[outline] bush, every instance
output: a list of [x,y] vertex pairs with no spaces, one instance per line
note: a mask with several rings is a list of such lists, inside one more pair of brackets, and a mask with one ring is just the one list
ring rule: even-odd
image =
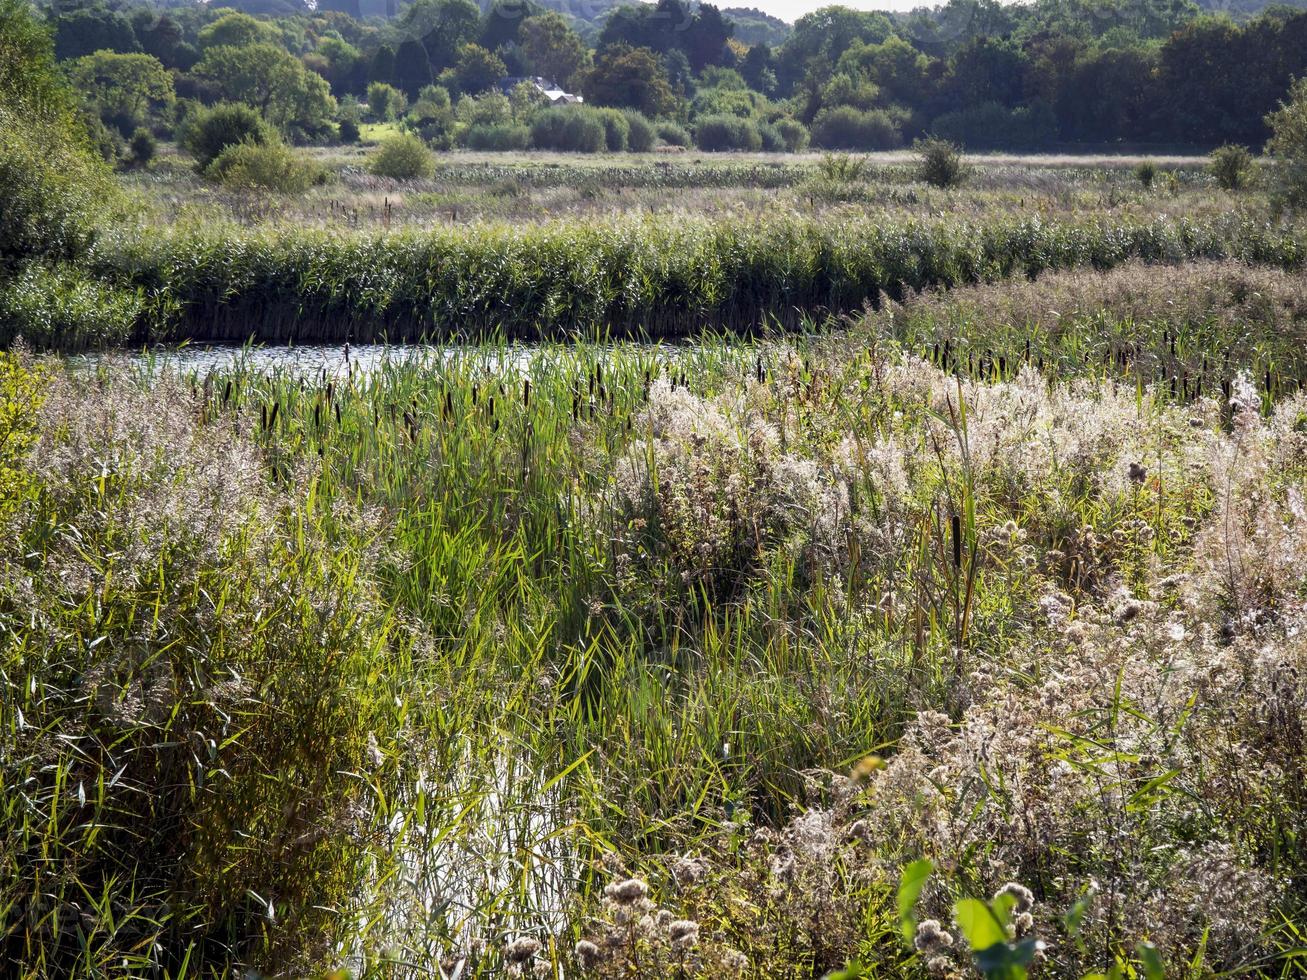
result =
[[465,131],[462,138],[463,145],[471,149],[485,151],[515,151],[527,149],[530,139],[530,131],[526,126],[513,124],[496,124],[494,125],[474,125]]
[[367,103],[370,116],[377,122],[383,122],[400,118],[407,109],[407,100],[403,92],[391,85],[380,82],[372,82],[367,89]]
[[767,152],[782,152],[785,148],[784,141],[776,127],[768,122],[758,123],[758,130],[761,141],[762,149]]
[[1158,172],[1158,168],[1154,162],[1150,160],[1145,160],[1140,162],[1134,167],[1133,172],[1134,176],[1145,190],[1151,189]]
[[803,124],[794,119],[786,117],[776,121],[775,128],[782,140],[785,149],[789,152],[799,152],[807,146],[810,138],[808,130]]
[[839,106],[834,108],[823,109],[814,119],[811,128],[811,139],[816,146],[828,149],[869,150],[891,149],[900,145],[902,141],[899,126],[885,110],[860,110],[851,106]]
[[103,202],[113,196],[103,163],[88,152],[75,133],[75,120],[69,117],[44,118],[0,105],[0,230],[0,272],[18,267],[32,258],[73,259],[82,256],[92,243]]
[[657,136],[663,143],[670,146],[688,147],[693,144],[689,133],[684,127],[672,122],[660,122],[655,126]]
[[702,117],[695,126],[695,144],[699,149],[711,152],[726,151],[749,151],[756,152],[762,148],[762,140],[757,126],[752,120],[726,115]]
[[1245,184],[1252,166],[1252,159],[1248,149],[1242,146],[1227,144],[1211,152],[1209,159],[1209,170],[1222,188],[1230,191],[1237,190]]
[[374,175],[400,180],[429,178],[434,173],[435,161],[434,155],[421,139],[411,133],[401,133],[385,139],[371,159],[369,168]]
[[147,128],[139,127],[133,133],[129,143],[129,148],[133,164],[144,167],[152,161],[157,151],[157,143],[153,134]]
[[641,153],[648,152],[653,149],[657,138],[653,125],[643,114],[633,110],[628,110],[623,114],[628,126],[627,147],[631,152]]
[[610,152],[621,152],[626,151],[629,133],[629,125],[621,110],[606,108],[598,110],[604,128],[606,149]]
[[1307,210],[1307,78],[1297,79],[1290,89],[1288,102],[1282,103],[1280,108],[1265,118],[1274,134],[1265,147],[1273,161],[1273,185],[1272,200],[1276,207],[1293,211]]
[[606,130],[602,120],[596,111],[587,107],[551,107],[537,114],[531,125],[531,143],[535,148],[570,152],[595,153],[604,150],[606,143]]
[[301,193],[324,178],[323,170],[300,158],[291,148],[278,141],[265,144],[243,143],[226,148],[205,170],[205,176],[231,189],[244,190],[266,190],[287,193]]
[[0,348],[11,346],[21,337],[24,342],[38,349],[56,349],[62,352],[109,346],[120,346],[130,342],[144,307],[142,293],[134,289],[118,289],[89,277],[75,266],[32,264],[7,281],[0,280]]
[[959,148],[955,144],[937,137],[933,137],[915,142],[914,148],[918,156],[916,171],[918,178],[927,183],[937,187],[946,188],[959,184],[965,179],[966,171]]
[[359,124],[352,118],[342,118],[339,124],[339,137],[342,144],[358,144],[361,135]]
[[196,158],[197,168],[203,171],[227,148],[243,143],[261,145],[276,141],[276,135],[255,109],[241,104],[225,103],[209,108],[199,108],[188,117],[184,126],[181,141],[184,148]]
[[992,101],[946,113],[936,118],[931,126],[931,134],[969,148],[1030,148],[1045,145],[1055,138],[1057,123],[1056,116],[1048,105],[1042,102],[1013,109]]

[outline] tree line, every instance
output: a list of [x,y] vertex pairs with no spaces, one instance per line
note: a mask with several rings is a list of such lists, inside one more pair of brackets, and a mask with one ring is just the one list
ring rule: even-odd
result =
[[[163,136],[194,107],[224,102],[245,103],[296,142],[348,138],[381,100],[384,117],[402,121],[437,146],[452,144],[475,115],[524,126],[531,106],[502,108],[506,77],[543,77],[597,107],[631,110],[689,131],[712,130],[721,148],[754,148],[760,133],[806,133],[782,141],[789,149],[808,142],[831,149],[884,150],[933,134],[973,149],[1035,149],[1067,144],[1263,145],[1269,134],[1265,118],[1284,99],[1294,78],[1307,74],[1307,11],[1278,5],[1241,19],[1207,13],[1191,0],[1042,0],[1022,5],[963,0],[901,14],[828,7],[800,18],[780,43],[741,41],[735,19],[712,4],[673,0],[613,6],[592,22],[525,0],[424,0],[387,3],[379,16],[364,16],[358,0],[324,0],[313,9],[263,0],[238,0],[263,14],[193,2],[149,6],[125,0],[54,0],[42,9],[59,57],[106,145],[143,128]],[[777,36],[774,25],[759,33],[757,11],[744,11],[751,37]],[[421,102],[430,111],[415,121],[408,110]]]

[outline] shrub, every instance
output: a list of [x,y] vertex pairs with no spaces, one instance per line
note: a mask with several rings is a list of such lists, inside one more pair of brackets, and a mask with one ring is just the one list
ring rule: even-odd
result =
[[515,151],[527,149],[530,139],[530,131],[526,126],[513,124],[473,125],[463,133],[462,144],[471,149],[485,151]]
[[196,158],[198,169],[204,170],[228,147],[244,143],[262,145],[276,140],[275,134],[254,108],[241,104],[224,103],[213,107],[196,109],[186,120],[181,138],[182,146]]
[[1056,117],[1045,102],[1013,109],[993,101],[946,113],[936,118],[931,126],[932,134],[965,147],[988,148],[1036,147],[1046,144],[1054,138],[1057,124]]
[[767,152],[782,152],[785,148],[784,141],[776,127],[769,123],[763,122],[758,124],[758,130],[763,150]]
[[99,116],[93,113],[87,112],[82,115],[82,125],[88,137],[91,148],[96,151],[103,161],[110,164],[116,164],[121,156],[123,148],[121,136],[117,130],[105,124]]
[[1222,188],[1226,190],[1236,190],[1243,186],[1246,181],[1252,165],[1252,158],[1247,148],[1238,145],[1228,144],[1213,150],[1209,158],[1209,170]]
[[606,144],[606,129],[596,111],[585,107],[551,107],[537,114],[531,125],[531,143],[535,148],[571,152],[594,153],[602,151]]
[[626,151],[629,133],[629,125],[626,118],[620,110],[608,108],[598,110],[605,134],[605,144],[608,152],[621,152]]
[[889,149],[899,146],[902,141],[899,126],[885,110],[860,110],[851,106],[840,106],[834,108],[824,109],[814,118],[811,128],[811,137],[814,144],[827,149],[876,150]]
[[688,147],[693,144],[689,133],[684,127],[672,122],[661,122],[656,125],[656,136],[665,144],[671,146]]
[[290,148],[278,141],[264,144],[242,143],[226,148],[205,170],[205,176],[231,189],[244,190],[266,190],[287,193],[300,193],[322,180],[324,175],[321,169],[302,159]]
[[1265,119],[1274,134],[1265,147],[1273,161],[1273,202],[1277,207],[1295,211],[1307,210],[1307,77],[1295,81],[1289,92],[1289,100]]
[[403,115],[407,107],[407,100],[403,92],[391,85],[381,82],[372,82],[367,89],[367,103],[369,113],[374,121],[383,122],[397,119]]
[[99,347],[124,345],[132,340],[136,325],[144,310],[142,293],[134,289],[119,289],[91,278],[74,266],[64,263],[51,267],[34,262],[11,279],[0,281],[0,347],[10,347],[21,337],[24,342],[38,349],[55,349],[66,352]]
[[784,117],[776,121],[775,128],[788,152],[798,152],[804,149],[808,144],[810,137],[808,130],[803,124],[796,120],[788,117]]
[[951,142],[935,137],[919,140],[914,145],[918,158],[916,170],[917,175],[922,181],[937,187],[945,188],[959,184],[965,179],[966,171],[959,148]]
[[374,175],[400,180],[429,178],[434,173],[435,161],[434,155],[421,139],[411,133],[400,133],[385,139],[370,161],[369,168]]
[[83,255],[94,238],[102,203],[111,197],[111,188],[102,162],[90,155],[76,136],[74,119],[61,117],[43,118],[0,105],[0,234],[0,272],[17,267],[32,258],[73,259]]
[[1151,189],[1158,173],[1158,169],[1155,163],[1150,160],[1145,160],[1138,163],[1133,170],[1133,174],[1140,184],[1145,190]]
[[631,152],[641,153],[648,152],[653,149],[657,137],[652,123],[642,114],[633,110],[628,110],[623,114],[628,126],[627,147]]
[[129,145],[132,162],[138,166],[146,166],[153,160],[157,151],[157,143],[153,134],[147,128],[139,127],[133,132]]
[[711,152],[726,151],[759,151],[762,147],[762,140],[757,126],[752,120],[726,115],[702,117],[695,126],[695,142],[699,149]]
[[355,144],[359,142],[361,134],[358,122],[351,118],[343,118],[339,123],[339,137],[341,142],[345,144]]

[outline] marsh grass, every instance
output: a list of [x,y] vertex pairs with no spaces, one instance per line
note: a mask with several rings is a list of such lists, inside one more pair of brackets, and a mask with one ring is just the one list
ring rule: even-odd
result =
[[[962,378],[911,353],[954,327],[954,297],[982,338],[1037,295],[1019,281],[907,302],[914,327],[894,339],[870,323],[781,341],[713,339],[676,351],[654,345],[477,345],[408,354],[318,375],[236,366],[186,379],[161,362],[68,377],[61,366],[7,358],[5,418],[22,438],[4,443],[5,576],[0,585],[4,781],[23,790],[5,797],[3,955],[21,974],[141,972],[226,976],[247,968],[294,976],[343,965],[364,976],[595,971],[598,975],[816,977],[858,959],[868,976],[922,975],[927,959],[902,941],[894,896],[901,866],[928,855],[938,869],[920,896],[921,916],[948,919],[955,901],[1025,881],[1035,896],[1025,933],[1046,940],[1049,969],[1066,975],[1133,961],[1144,937],[1171,968],[1290,972],[1302,907],[1303,646],[1302,396],[1277,389],[1262,399],[1233,346],[1231,393],[1175,400],[1167,385],[1108,375],[1079,355],[1109,320],[1091,316],[1044,329],[1045,366]],[[1292,324],[1297,281],[1263,270],[1202,267],[1124,271],[1048,278],[1048,292],[1132,320],[1214,316],[1241,282],[1269,296],[1258,324]],[[1187,275],[1215,285],[1179,313],[1169,306]],[[954,947],[943,966],[963,970],[966,952]]]
[[1232,217],[1208,221],[1161,219],[1138,223],[1094,222],[895,220],[863,216],[838,221],[780,215],[756,221],[670,219],[663,216],[517,227],[494,223],[420,233],[204,232],[121,234],[98,245],[89,265],[92,278],[153,297],[151,317],[136,329],[136,339],[186,338],[220,342],[315,342],[473,339],[501,333],[510,340],[536,340],[575,335],[673,339],[708,329],[748,332],[770,323],[792,329],[808,317],[859,310],[885,293],[894,298],[929,287],[948,287],[1075,267],[1110,268],[1133,259],[1157,262],[1229,258],[1294,270],[1303,263],[1303,245],[1294,232]]

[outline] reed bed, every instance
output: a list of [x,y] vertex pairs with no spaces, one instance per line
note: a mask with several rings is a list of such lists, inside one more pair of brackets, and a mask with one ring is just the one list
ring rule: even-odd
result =
[[[235,367],[186,377],[161,360],[70,375],[57,363],[5,357],[0,466],[0,764],[9,793],[1,810],[0,959],[17,974],[306,975],[344,967],[361,976],[490,975],[786,977],[963,975],[983,968],[954,924],[954,902],[1000,894],[1012,949],[1038,938],[1047,975],[1134,969],[1289,976],[1303,964],[1304,712],[1303,395],[1259,389],[1246,348],[1231,349],[1229,388],[1187,397],[1081,357],[1101,319],[1081,318],[1038,333],[1046,360],[973,377],[923,358],[969,293],[912,300],[913,330],[892,338],[876,316],[844,333],[749,341],[710,337],[693,346],[545,344],[530,354],[492,343],[413,353],[314,374]],[[1091,279],[1059,272],[1048,284],[1132,321],[1204,324],[1229,296],[1218,286],[1181,316],[1167,310],[1166,278],[1265,276],[1276,299],[1251,316],[1283,324],[1296,287],[1266,270],[1131,267]],[[997,302],[1019,311],[1032,287],[1015,279],[971,294],[977,332]]]
[[1047,222],[1036,219],[969,222],[857,216],[835,221],[782,216],[768,219],[712,221],[659,217],[515,227],[491,224],[421,233],[359,234],[244,232],[120,235],[99,243],[90,262],[92,276],[147,298],[133,339],[189,339],[220,342],[323,342],[473,338],[498,333],[513,341],[577,335],[671,339],[710,329],[746,332],[771,324],[791,328],[816,315],[844,313],[930,287],[949,287],[1073,267],[1109,268],[1131,260],[1174,262],[1197,258],[1228,259],[1289,269],[1301,267],[1305,248],[1295,232],[1232,217],[1213,221]]

